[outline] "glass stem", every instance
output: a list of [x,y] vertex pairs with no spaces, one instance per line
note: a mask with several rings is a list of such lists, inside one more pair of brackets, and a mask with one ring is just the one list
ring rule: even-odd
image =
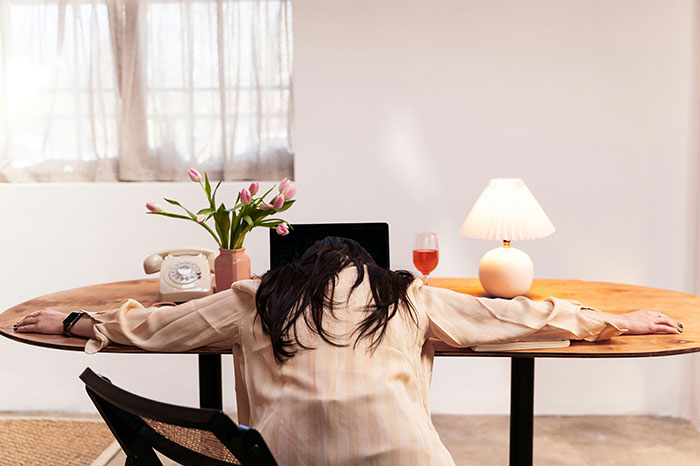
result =
[[426,286],[428,283],[428,274],[423,274],[423,281]]

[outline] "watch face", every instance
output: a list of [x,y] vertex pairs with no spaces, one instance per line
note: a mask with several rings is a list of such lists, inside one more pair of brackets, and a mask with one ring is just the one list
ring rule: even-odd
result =
[[70,337],[73,336],[70,332],[72,328],[77,322],[83,314],[82,310],[77,312],[72,312],[64,319],[63,324],[63,330],[64,336]]
[[81,314],[80,312],[72,312],[64,319],[63,323],[64,327],[68,326],[69,325],[79,318]]

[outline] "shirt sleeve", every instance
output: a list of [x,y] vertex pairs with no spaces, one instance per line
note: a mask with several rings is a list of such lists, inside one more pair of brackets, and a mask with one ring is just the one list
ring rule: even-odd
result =
[[581,304],[573,301],[550,297],[542,301],[533,301],[524,297],[517,297],[513,299],[483,298],[455,292],[450,290],[416,284],[414,288],[416,302],[428,319],[428,336],[434,336],[452,346],[465,347],[486,344],[508,343],[518,341],[541,341],[570,339],[592,341],[599,341],[608,339],[623,332],[615,326],[600,319],[588,317],[580,312]]
[[146,308],[134,299],[127,299],[116,309],[86,313],[98,322],[93,326],[96,338],[89,339],[85,347],[85,352],[90,354],[98,352],[112,342],[124,345],[136,346],[151,351],[173,352],[184,351],[204,346],[232,347],[239,336],[240,323],[246,315],[255,310],[255,297],[258,281],[252,279],[234,283],[231,289],[175,306]]

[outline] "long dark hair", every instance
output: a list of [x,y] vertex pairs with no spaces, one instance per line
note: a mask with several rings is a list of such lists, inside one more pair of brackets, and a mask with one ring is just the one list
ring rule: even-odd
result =
[[310,349],[299,341],[296,328],[297,321],[301,316],[309,329],[327,343],[334,346],[345,346],[334,341],[336,337],[323,328],[323,319],[326,312],[333,316],[335,284],[338,272],[351,265],[357,268],[357,277],[351,289],[350,294],[364,281],[365,271],[368,275],[373,299],[363,310],[367,313],[352,333],[357,335],[354,346],[358,345],[359,341],[366,338],[370,340],[369,348],[373,351],[385,336],[388,322],[395,316],[401,307],[407,309],[411,320],[417,325],[418,321],[414,307],[407,297],[407,290],[414,277],[409,271],[392,271],[380,267],[360,244],[353,240],[336,237],[328,237],[318,241],[299,259],[269,271],[263,275],[256,296],[257,313],[260,318],[263,331],[270,337],[275,358],[280,364],[295,355],[299,348]]

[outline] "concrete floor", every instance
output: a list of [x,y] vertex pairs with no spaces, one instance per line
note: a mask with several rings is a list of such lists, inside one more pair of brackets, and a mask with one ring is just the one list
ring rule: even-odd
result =
[[[680,419],[634,416],[586,416],[582,417],[536,417],[534,425],[534,464],[538,466],[574,466],[585,465],[608,466],[700,466],[700,431],[689,421]],[[433,420],[443,442],[452,454],[458,466],[477,465],[508,465],[508,441],[509,429],[508,418],[504,416],[434,416]]]
[[[581,465],[612,466],[700,466],[700,431],[689,421],[680,419],[637,416],[619,417],[588,416],[584,417],[535,417],[534,464],[538,466],[577,466]],[[504,416],[464,416],[434,415],[433,421],[443,441],[459,466],[477,465],[484,466],[508,464],[508,418]],[[121,452],[109,462],[107,466],[123,466],[125,459]],[[167,466],[175,463],[163,462]]]

